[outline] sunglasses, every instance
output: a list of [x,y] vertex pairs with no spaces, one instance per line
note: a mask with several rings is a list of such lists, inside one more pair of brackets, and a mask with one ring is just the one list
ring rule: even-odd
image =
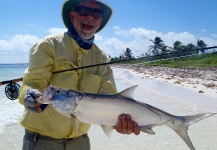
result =
[[92,14],[92,15],[95,19],[99,19],[103,17],[103,11],[100,9],[95,8],[91,8],[84,6],[76,6],[74,9],[75,13],[76,12],[81,16],[88,16],[91,12]]

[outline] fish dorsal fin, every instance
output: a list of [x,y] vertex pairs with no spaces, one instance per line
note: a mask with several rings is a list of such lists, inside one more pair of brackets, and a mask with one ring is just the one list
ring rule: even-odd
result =
[[138,85],[137,85],[130,87],[124,90],[119,93],[118,94],[125,97],[133,99],[133,95],[135,90]]

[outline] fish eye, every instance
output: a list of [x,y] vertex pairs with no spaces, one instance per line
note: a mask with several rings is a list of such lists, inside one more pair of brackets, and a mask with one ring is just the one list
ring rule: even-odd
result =
[[55,92],[58,94],[61,92],[58,90]]

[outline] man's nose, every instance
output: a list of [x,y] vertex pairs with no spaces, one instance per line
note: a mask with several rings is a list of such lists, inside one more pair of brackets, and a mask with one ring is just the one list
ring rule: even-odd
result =
[[85,16],[90,19],[96,19],[93,17],[93,13],[91,12],[87,15],[89,16]]

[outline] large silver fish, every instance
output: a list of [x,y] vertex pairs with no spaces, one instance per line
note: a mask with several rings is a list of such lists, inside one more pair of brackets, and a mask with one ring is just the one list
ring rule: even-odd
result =
[[62,114],[72,118],[73,122],[73,127],[76,133],[77,133],[79,121],[85,123],[92,124],[101,125],[106,135],[110,136],[111,132],[113,128],[117,123],[119,115],[124,114],[129,114],[132,118],[140,127],[141,131],[145,132],[149,134],[156,134],[152,129],[153,127],[158,126],[164,125],[169,127],[173,129],[185,142],[191,150],[195,149],[187,133],[188,128],[190,125],[210,116],[217,114],[215,113],[209,113],[199,114],[188,116],[175,116],[148,104],[144,103],[134,100],[132,96],[134,91],[137,86],[133,86],[117,94],[113,95],[93,94],[80,92],[72,90],[67,90],[58,88],[48,87],[45,91],[43,95],[43,100],[39,102],[46,104],[51,104],[56,110]]

